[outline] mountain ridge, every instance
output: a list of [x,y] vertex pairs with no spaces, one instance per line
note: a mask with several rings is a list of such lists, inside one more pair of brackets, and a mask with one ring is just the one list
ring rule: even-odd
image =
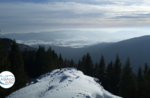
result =
[[[101,43],[94,45],[88,46],[81,48],[62,47],[58,46],[52,46],[51,47],[59,56],[60,52],[63,58],[64,59],[72,60],[70,59],[72,59],[76,62],[74,63],[78,63],[79,59],[81,60],[83,56],[84,55],[88,52],[89,52],[93,61],[93,63],[99,62],[101,55],[103,55],[105,59],[105,62],[106,66],[108,65],[110,61],[116,62],[115,61],[117,53],[118,54],[122,63],[123,67],[125,63],[127,58],[129,57],[131,62],[131,66],[133,67],[134,72],[137,72],[138,67],[140,66],[143,68],[145,63],[148,63],[149,66],[150,62],[150,50],[150,35],[148,35],[146,36],[137,37],[130,39],[128,39],[113,43]],[[50,45],[41,44],[39,45],[45,46],[45,49],[47,49],[51,46]],[[36,49],[40,46],[38,45],[32,45],[31,48],[34,47],[33,49],[38,50]]]
[[[118,54],[122,63],[122,66],[124,66],[127,58],[129,57],[131,62],[131,66],[133,67],[134,72],[136,72],[139,66],[142,66],[143,69],[145,63],[146,63],[150,64],[150,53],[149,48],[150,50],[150,43],[149,45],[150,40],[150,36],[149,35],[145,36],[137,37],[130,39],[128,39],[114,43],[102,43],[95,45],[85,47],[81,48],[73,48],[63,47],[55,46],[51,46],[54,51],[58,54],[62,53],[61,54],[64,60],[65,59],[73,59],[77,64],[80,58],[80,61],[84,55],[88,52],[89,52],[91,56],[94,63],[97,62],[99,62],[101,55],[103,55],[105,59],[106,65],[107,66],[110,61],[112,61],[114,62],[116,58],[117,53]],[[48,45],[44,45],[47,47],[46,49],[50,46]],[[36,47],[35,45],[34,47]]]
[[[0,38],[0,41],[3,45],[6,51],[9,52],[11,48],[11,46],[12,42],[14,41],[8,38]],[[23,51],[26,49],[29,51],[34,51],[32,50],[36,51],[37,49],[33,47],[26,45],[17,43],[17,45],[18,45],[20,50]]]

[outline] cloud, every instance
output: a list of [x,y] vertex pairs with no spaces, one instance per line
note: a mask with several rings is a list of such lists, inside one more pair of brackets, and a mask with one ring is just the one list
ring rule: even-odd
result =
[[[32,2],[27,1],[25,2],[17,0],[14,0],[10,3],[6,1],[7,2],[1,2],[0,5],[0,25],[1,29],[4,33],[21,32],[32,32],[49,31],[50,29],[71,28],[89,28],[110,27],[125,27],[130,26],[128,27],[143,26],[150,26],[150,20],[149,16],[150,12],[150,1],[144,0],[91,0],[64,0],[62,3],[62,0],[44,0],[43,2],[32,0]],[[16,3],[11,3],[14,1]]]
[[53,42],[46,42],[42,40],[28,40],[24,41],[20,40],[16,40],[17,43],[23,44],[31,46],[32,45],[45,44],[51,45]]
[[53,41],[38,40],[23,40],[25,41],[21,40],[16,40],[18,44],[19,43],[31,46],[34,45],[41,45],[39,44],[47,45],[60,46],[65,47],[69,47],[78,48],[83,47],[87,45],[90,45],[94,43],[100,42],[100,41],[104,39],[99,40],[99,39],[91,37],[90,38],[86,36],[87,37],[83,36],[78,36],[74,35],[75,37],[74,38],[60,39],[56,39]]
[[[20,34],[22,36],[18,37],[20,38],[20,40],[18,40],[16,39],[17,42],[20,43],[28,45],[37,45],[41,44],[55,46],[71,47],[76,48],[82,47],[99,43],[106,42],[117,42],[123,40],[129,39],[134,37],[138,37],[148,35],[150,35],[149,31],[150,29],[150,28],[120,28],[120,30],[117,29],[119,28],[108,28],[104,29],[96,29],[98,30],[92,29],[74,30],[67,30],[55,31],[47,33],[42,32],[41,33],[43,33],[43,36],[41,35],[44,39],[38,39],[42,37],[35,35],[37,34],[31,34],[36,38],[32,38],[35,40],[27,39],[29,40],[22,39],[25,36],[32,36],[29,34],[27,34],[23,36]],[[108,31],[109,29],[111,32],[114,31],[114,33],[108,33],[104,31]],[[45,35],[46,36],[48,36],[46,37],[50,39],[46,39]],[[51,37],[52,35],[53,39],[49,37]],[[60,37],[58,39],[58,36],[62,36]],[[7,37],[6,35],[5,37]],[[63,33],[64,32],[66,33]],[[55,33],[57,34],[54,34]],[[3,36],[2,37],[3,39]]]

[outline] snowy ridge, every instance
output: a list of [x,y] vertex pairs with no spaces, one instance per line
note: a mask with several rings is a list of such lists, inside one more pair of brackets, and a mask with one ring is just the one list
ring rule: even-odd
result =
[[103,88],[103,87],[96,82],[94,81],[98,81],[98,79],[84,75],[82,72],[74,68],[66,68],[62,69],[57,69],[49,73],[45,74],[41,76],[36,79],[36,82],[33,82],[29,85],[9,95],[7,98],[121,98],[114,95],[113,95],[104,89]]

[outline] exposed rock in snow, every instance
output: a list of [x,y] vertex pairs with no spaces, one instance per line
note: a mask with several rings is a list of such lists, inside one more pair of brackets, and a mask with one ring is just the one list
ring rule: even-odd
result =
[[81,71],[79,71],[74,68],[66,68],[62,69],[58,69],[51,72],[43,75],[37,78],[35,83],[29,85],[9,95],[7,98],[121,98],[114,95],[113,95],[104,89],[103,88],[102,86],[97,83],[98,79],[88,76],[84,75]]

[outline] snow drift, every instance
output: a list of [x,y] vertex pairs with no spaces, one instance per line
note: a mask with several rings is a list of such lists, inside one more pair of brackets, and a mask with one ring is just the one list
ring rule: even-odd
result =
[[7,97],[8,98],[122,98],[114,95],[113,95],[104,89],[103,88],[100,84],[97,83],[98,79],[84,75],[81,71],[79,71],[74,68],[65,68],[63,69],[57,69],[49,73],[43,75],[37,78],[36,81],[32,82],[31,83],[31,84],[19,90],[14,92]]

